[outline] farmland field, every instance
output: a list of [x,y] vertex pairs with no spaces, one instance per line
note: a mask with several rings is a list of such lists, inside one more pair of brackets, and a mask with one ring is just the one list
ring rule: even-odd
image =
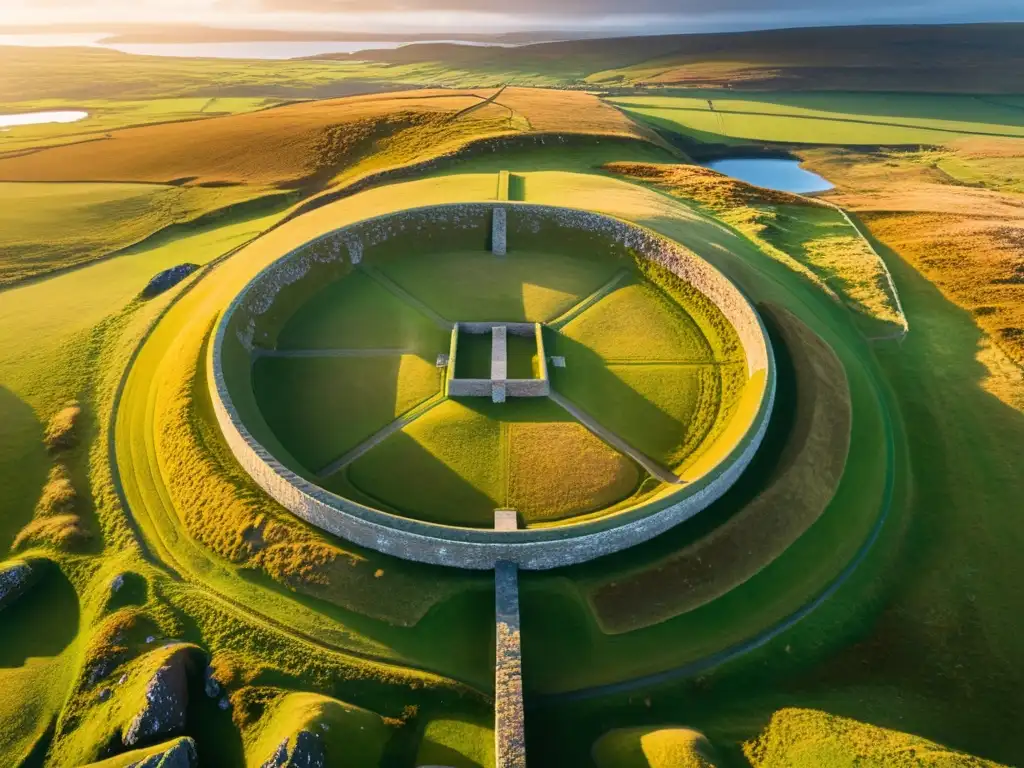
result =
[[[124,768],[144,760],[230,767],[302,760],[345,766],[503,768],[495,715],[502,712],[494,571],[425,564],[332,534],[298,504],[281,505],[226,431],[214,387],[223,373],[241,424],[294,477],[396,520],[393,531],[453,527],[452,541],[565,541],[577,528],[603,535],[671,508],[754,438],[745,427],[763,414],[763,441],[723,496],[657,536],[590,561],[517,573],[526,749],[530,768],[778,768],[1020,765],[1024,636],[1020,631],[1024,416],[1024,133],[1020,25],[977,23],[585,39],[512,47],[429,44],[287,61],[138,57],[101,48],[0,48],[0,113],[81,108],[87,120],[0,130],[0,764],[29,768]],[[602,213],[672,240],[731,280],[763,321],[774,359],[772,409],[761,411],[766,371],[751,375],[738,326],[688,280],[623,240],[516,219],[520,202]],[[449,396],[449,375],[490,377],[491,334],[460,334],[455,370],[445,367],[455,321],[540,322],[546,360],[530,336],[508,336],[508,378],[550,377],[550,397]],[[448,228],[424,225],[354,246],[338,228],[450,202],[508,209],[508,255],[493,255],[490,216]],[[787,156],[835,185],[809,197],[753,186],[693,163],[695,158]],[[246,285],[287,253],[300,267],[246,300],[253,324],[221,325]],[[182,721],[135,740],[160,687],[185,696]],[[144,291],[155,275],[184,264],[197,266],[186,278]],[[508,509],[522,531],[492,530]]]
[[661,96],[616,98],[612,101],[628,113],[651,124],[703,140],[729,142],[754,141],[805,144],[867,145],[900,145],[940,144],[963,136],[1024,137],[1024,114],[1014,104],[978,99],[972,96],[845,93],[841,92],[770,94],[697,90],[684,96]]

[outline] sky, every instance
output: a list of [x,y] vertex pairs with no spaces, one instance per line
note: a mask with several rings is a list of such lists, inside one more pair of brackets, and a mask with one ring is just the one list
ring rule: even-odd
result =
[[716,31],[839,24],[968,22],[973,21],[1024,21],[1024,1],[1015,0],[813,0],[0,0],[0,24],[139,22],[196,23],[228,27],[325,30],[417,32],[441,30],[471,32],[500,32],[538,29],[631,33]]

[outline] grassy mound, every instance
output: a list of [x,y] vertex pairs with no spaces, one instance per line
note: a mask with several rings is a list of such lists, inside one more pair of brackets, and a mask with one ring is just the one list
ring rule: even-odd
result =
[[326,765],[353,768],[380,764],[384,748],[392,733],[379,715],[328,697],[312,693],[299,693],[270,689],[247,689],[239,692],[237,700],[244,707],[246,722],[244,730],[245,751],[248,765],[262,765],[269,762],[281,745],[285,744],[289,754],[295,746],[297,735],[304,731],[312,735],[322,751]]
[[705,736],[699,732],[688,728],[664,726],[651,728],[643,727],[615,729],[601,736],[593,745],[592,756],[598,768],[717,768],[721,765],[714,748]]
[[428,722],[424,728],[416,759],[416,766],[442,765],[452,768],[488,768],[494,764],[494,733],[492,727],[462,720],[438,718]]
[[359,489],[389,506],[403,510],[418,518],[444,523],[493,527],[493,509],[504,506],[505,486],[505,468],[502,456],[502,427],[500,422],[460,401],[448,400],[432,409],[355,461],[347,470],[348,479]]
[[440,393],[442,373],[436,368],[435,361],[411,354],[367,357],[259,357],[254,365],[253,378],[256,397],[266,421],[287,451],[311,472],[316,472],[415,406]]
[[936,768],[1000,768],[998,763],[962,753],[921,737],[814,710],[790,708],[776,712],[763,733],[756,739],[744,745],[744,753],[754,768],[884,768],[909,768],[926,765]]

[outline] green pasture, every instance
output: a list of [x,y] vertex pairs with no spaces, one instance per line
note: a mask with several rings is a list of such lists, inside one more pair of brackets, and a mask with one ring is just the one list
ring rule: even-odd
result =
[[364,349],[420,350],[425,354],[441,352],[447,350],[449,334],[435,325],[431,320],[364,273],[358,270],[323,287],[299,306],[277,334],[277,349]]
[[615,97],[610,100],[633,117],[658,127],[702,141],[736,143],[756,141],[802,144],[888,145],[942,144],[965,136],[1024,137],[1024,112],[1013,105],[967,95],[896,94],[843,92],[775,93],[687,90],[684,95]]
[[[735,491],[694,520],[630,552],[553,574],[523,574],[525,681],[531,699],[530,748],[540,765],[585,765],[595,740],[610,728],[682,721],[704,733],[738,765],[742,743],[757,736],[783,707],[812,707],[1010,764],[1020,763],[1018,694],[1024,649],[1016,619],[1023,608],[1013,585],[1024,535],[1016,510],[1023,491],[1016,455],[1024,436],[1021,414],[983,388],[992,373],[977,356],[985,340],[975,323],[894,254],[887,254],[913,330],[902,346],[868,345],[845,307],[721,222],[652,190],[600,176],[523,168],[526,200],[594,208],[644,224],[680,241],[733,277],[755,301],[783,304],[834,348],[849,378],[853,419],[849,458],[836,495],[818,521],[779,558],[717,601],[649,628],[613,636],[600,631],[587,600],[588,590],[684,547],[742,509],[771,469],[769,455],[748,471]],[[205,275],[166,315],[142,347],[117,408],[114,455],[132,523],[152,560],[185,579],[160,579],[158,598],[187,620],[169,627],[217,652],[231,652],[274,683],[315,689],[397,718],[406,702],[418,702],[429,721],[466,695],[451,678],[464,679],[483,691],[491,684],[492,595],[481,580],[397,561],[344,544],[348,579],[317,594],[273,579],[254,562],[235,561],[183,531],[183,521],[198,510],[180,506],[164,471],[183,449],[209,439],[217,470],[248,503],[264,497],[224,457],[208,413],[184,430],[155,416],[168,410],[161,401],[203,369],[205,340],[220,311],[254,273],[287,247],[342,223],[398,207],[494,195],[494,176],[466,173],[372,189],[288,222]],[[276,215],[171,238],[133,253],[0,293],[0,393],[0,455],[5,509],[29,515],[51,461],[38,447],[44,421],[67,400],[85,395],[99,425],[110,415],[112,385],[143,330],[163,304],[138,305],[132,299],[155,270],[184,261],[208,262],[271,225]],[[899,473],[889,520],[875,549],[850,581],[809,617],[747,658],[698,679],[582,703],[553,704],[541,695],[673,669],[745,640],[804,605],[850,561],[885,505],[889,449]],[[81,660],[73,643],[0,666],[2,720],[0,754],[20,760],[62,707]],[[77,460],[95,489],[100,535],[128,561],[142,563],[108,477],[105,438],[97,426]],[[475,466],[439,475],[473,502],[502,495],[502,485]],[[83,596],[81,627],[92,623],[112,573],[95,573],[89,560],[71,582]],[[821,749],[767,752],[780,764],[822,764],[836,753]],[[496,438],[471,417],[459,416],[467,444],[493,453]],[[489,735],[434,738],[473,761]],[[14,631],[26,638],[48,637],[52,619],[19,622]],[[328,539],[293,520],[283,524],[306,545]],[[571,297],[561,299],[535,292],[530,305],[563,306]],[[65,617],[70,601],[49,600],[39,605]],[[198,64],[167,63],[167,82]],[[527,306],[525,278],[516,305]],[[384,484],[383,462],[370,477]],[[487,705],[466,705],[484,719]],[[201,400],[182,414],[204,413]]]
[[616,728],[601,736],[593,745],[592,756],[597,768],[717,768],[720,764],[715,749],[702,734],[691,729],[682,727],[650,727]]
[[[526,321],[543,322],[558,316],[604,284],[615,272],[617,262],[600,254],[580,253],[559,249],[546,252],[517,249],[513,239],[507,258],[499,258],[486,251],[448,251],[423,255],[411,255],[382,263],[377,267],[397,284],[443,317],[453,321]],[[452,183],[458,184],[459,177],[451,177]]]
[[258,357],[253,368],[253,385],[257,401],[268,424],[288,452],[309,470],[316,472],[411,409],[441,392],[441,374],[433,361],[413,354],[391,354],[386,356],[322,357]]
[[0,153],[73,142],[102,140],[108,131],[148,124],[199,119],[256,111],[280,104],[283,100],[261,97],[226,97],[165,98],[130,100],[100,99],[69,100],[62,98],[0,103],[0,114],[71,110],[88,112],[87,118],[71,123],[57,123],[16,126],[0,134]]
[[53,271],[82,265],[141,243],[165,228],[190,222],[205,214],[259,197],[267,191],[245,187],[198,188],[150,184],[84,183],[55,184],[4,182],[0,184],[0,287]]

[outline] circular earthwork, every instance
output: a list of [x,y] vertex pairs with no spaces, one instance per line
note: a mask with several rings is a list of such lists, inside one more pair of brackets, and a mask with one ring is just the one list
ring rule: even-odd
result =
[[340,228],[287,252],[253,278],[223,313],[208,356],[210,394],[218,422],[233,455],[262,488],[299,518],[354,543],[405,559],[480,570],[507,560],[530,570],[579,563],[641,543],[692,517],[722,496],[742,474],[761,444],[774,403],[776,380],[773,351],[760,317],[745,296],[723,274],[679,244],[621,219],[568,208],[504,202],[442,205],[401,211]]

